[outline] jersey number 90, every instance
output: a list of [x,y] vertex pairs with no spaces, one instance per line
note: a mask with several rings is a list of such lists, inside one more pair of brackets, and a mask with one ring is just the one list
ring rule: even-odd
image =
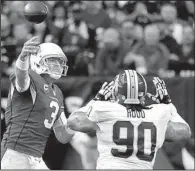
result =
[[[141,160],[147,161],[150,162],[152,161],[155,153],[156,141],[156,128],[154,124],[150,122],[143,122],[137,127],[134,126],[131,122],[127,121],[117,121],[113,126],[113,140],[115,144],[120,145],[125,145],[127,146],[127,150],[124,152],[119,151],[119,149],[111,149],[111,152],[113,156],[117,157],[126,158],[130,157],[133,153],[135,149],[134,148],[134,140],[136,136],[136,143],[137,149],[136,156]],[[145,153],[144,150],[144,141],[147,139],[145,138],[149,138],[151,142],[151,147],[149,151],[150,152]],[[127,131],[127,135],[122,137],[120,134],[120,129],[122,132],[122,129],[124,129]],[[151,136],[144,137],[145,131],[146,130],[150,131],[150,134]],[[138,135],[133,135],[136,134]]]

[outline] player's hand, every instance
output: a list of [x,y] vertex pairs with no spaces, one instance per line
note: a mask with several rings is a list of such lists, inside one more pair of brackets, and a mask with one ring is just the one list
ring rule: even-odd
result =
[[104,82],[101,88],[95,97],[94,100],[107,100],[111,97],[112,93],[111,91],[113,87],[114,83],[114,81],[109,82],[111,83]]
[[20,55],[19,54],[19,58],[22,60],[24,60],[29,57],[30,57],[31,54],[36,54],[38,52],[39,48],[39,46],[37,46],[41,43],[38,41],[38,36],[34,36],[36,37],[33,37],[26,42],[25,42]]
[[156,95],[153,95],[150,93],[145,94],[154,101],[158,103],[163,103],[167,104],[171,103],[171,100],[167,90],[166,87],[164,80],[163,80],[158,77],[154,77],[153,79],[153,83],[156,89]]

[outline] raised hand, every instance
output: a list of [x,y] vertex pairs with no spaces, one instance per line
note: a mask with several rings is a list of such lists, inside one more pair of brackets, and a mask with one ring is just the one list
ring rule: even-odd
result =
[[156,89],[156,95],[153,95],[150,93],[145,94],[154,101],[158,103],[163,103],[167,104],[171,103],[171,100],[167,90],[166,87],[164,80],[163,80],[158,77],[154,77],[153,79],[153,83]]
[[37,46],[41,43],[38,41],[38,36],[34,36],[36,37],[33,37],[26,42],[25,42],[21,52],[19,56],[19,58],[23,61],[30,57],[31,54],[36,54],[38,52],[39,48],[39,46]]
[[104,82],[101,88],[95,97],[94,100],[107,100],[111,97],[112,93],[111,91],[113,87],[114,83],[112,80],[110,83]]

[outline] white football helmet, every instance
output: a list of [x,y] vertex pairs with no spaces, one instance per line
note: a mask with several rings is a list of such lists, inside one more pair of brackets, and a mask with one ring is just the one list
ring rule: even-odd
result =
[[32,70],[36,72],[38,74],[49,74],[52,78],[57,79],[58,79],[62,76],[66,76],[68,70],[68,66],[66,65],[67,61],[67,57],[59,46],[53,43],[43,43],[39,45],[40,48],[37,54],[31,54],[30,61],[30,65]]

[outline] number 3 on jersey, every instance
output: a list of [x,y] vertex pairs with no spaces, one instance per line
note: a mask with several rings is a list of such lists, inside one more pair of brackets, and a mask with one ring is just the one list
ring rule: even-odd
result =
[[46,128],[51,129],[53,125],[59,110],[59,106],[57,102],[53,101],[51,101],[50,106],[50,107],[55,111],[51,113],[51,119],[50,123],[48,119],[46,119],[44,120],[44,124]]
[[[147,161],[151,162],[154,156],[156,144],[156,128],[154,124],[150,122],[142,122],[138,127],[134,127],[134,126],[131,122],[127,121],[117,121],[113,126],[113,140],[115,144],[120,145],[125,145],[128,147],[127,148],[126,152],[122,152],[117,149],[111,149],[111,151],[112,155],[116,157],[127,158],[131,156],[135,150],[133,146],[134,138],[137,137],[135,143],[136,141],[137,151],[136,156],[141,160]],[[124,132],[124,128],[125,129],[127,133],[126,137],[121,137],[121,135],[120,131]],[[151,144],[150,148],[147,148],[147,146],[145,151],[145,140],[146,142]],[[149,134],[146,138],[145,134],[148,130],[150,135],[150,137]],[[138,135],[135,136],[134,133]]]

